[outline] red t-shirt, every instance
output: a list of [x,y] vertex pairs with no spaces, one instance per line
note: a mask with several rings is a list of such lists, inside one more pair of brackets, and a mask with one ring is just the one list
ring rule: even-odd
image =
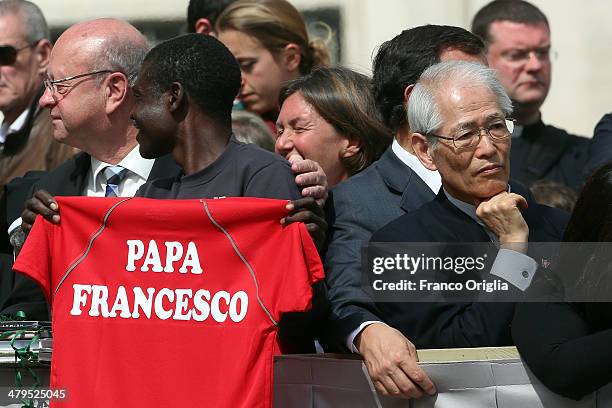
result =
[[308,310],[311,306],[312,284],[324,277],[318,254],[303,223],[282,227],[279,220],[286,215],[285,201],[268,199],[232,198],[205,200],[164,200],[111,198],[57,197],[62,221],[58,226],[38,218],[13,268],[28,275],[41,285],[52,306],[54,344],[51,372],[51,387],[67,389],[69,400],[53,405],[57,407],[271,407],[273,355],[278,354],[277,323],[283,313]]

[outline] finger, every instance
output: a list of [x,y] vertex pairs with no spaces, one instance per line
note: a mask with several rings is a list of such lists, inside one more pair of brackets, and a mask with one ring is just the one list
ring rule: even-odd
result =
[[324,218],[317,216],[309,211],[299,211],[301,212],[285,217],[284,220],[285,220],[284,225],[287,225],[291,223],[300,222],[305,223],[309,232],[313,232],[315,227],[323,231],[327,231],[327,224]]
[[58,212],[51,209],[46,204],[36,197],[34,197],[26,202],[26,209],[35,214],[39,214],[49,221],[56,223],[60,222],[59,221],[59,216]]
[[22,220],[22,222],[21,227],[24,233],[27,234],[28,234],[32,227],[32,223],[27,222]]
[[321,185],[315,185],[317,186],[312,186],[302,189],[301,194],[302,192],[302,196],[307,197],[312,197],[316,200],[321,199],[326,199],[328,194],[328,189]]
[[292,169],[295,173],[299,173],[314,172],[318,171],[321,167],[315,161],[308,159],[303,159],[299,154],[295,154],[291,157],[298,157],[298,159],[294,159],[290,161]]
[[399,366],[412,383],[416,384],[419,388],[428,394],[432,395],[436,393],[436,388],[432,381],[422,369],[416,362],[408,361],[402,361]]
[[321,171],[312,171],[310,172],[303,173],[296,176],[296,184],[301,187],[306,187],[319,185],[327,187],[327,182],[325,174]]
[[58,211],[58,205],[54,198],[51,194],[44,190],[38,190],[34,193],[34,197],[36,197],[48,207],[55,211]]
[[298,164],[303,161],[304,161],[304,159],[298,152],[294,150],[287,158],[287,159],[292,166],[292,170],[294,165],[294,164]]
[[26,223],[30,225],[31,226],[34,222],[37,214],[27,209],[26,209],[22,212],[21,216],[22,220],[22,224]]
[[393,380],[393,379],[388,376],[383,376],[378,379],[379,381],[383,386],[387,394],[385,395],[388,395],[397,396],[402,394],[400,390],[397,386]]
[[373,384],[377,392],[381,394],[386,396],[389,395],[388,392],[382,382],[378,381],[373,381]]
[[521,209],[525,209],[528,208],[528,203],[526,199],[522,196],[517,194],[512,193],[512,197],[515,201],[516,206]]
[[304,210],[308,210],[311,211],[317,215],[322,217],[324,214],[322,209],[317,205],[316,200],[312,197],[305,197],[290,201],[286,206],[287,210],[293,213]]
[[423,392],[418,385],[415,384],[402,370],[398,369],[397,371],[393,372],[390,376],[393,380],[397,388],[399,389],[402,396],[410,398],[420,398],[424,395]]

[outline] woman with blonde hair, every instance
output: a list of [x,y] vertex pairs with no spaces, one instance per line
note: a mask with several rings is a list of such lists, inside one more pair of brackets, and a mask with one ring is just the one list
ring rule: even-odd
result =
[[240,0],[228,6],[219,17],[216,22],[215,30],[220,41],[226,45],[237,59],[242,71],[242,87],[238,97],[248,111],[259,114],[276,134],[274,124],[279,111],[279,94],[284,85],[295,78],[309,73],[313,67],[329,64],[329,52],[324,42],[320,39],[310,40],[302,15],[286,0]]

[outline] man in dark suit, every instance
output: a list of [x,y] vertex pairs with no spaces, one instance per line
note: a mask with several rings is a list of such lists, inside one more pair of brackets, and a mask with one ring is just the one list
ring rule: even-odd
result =
[[513,102],[514,108],[513,116],[516,120],[510,157],[511,163],[511,176],[529,187],[536,181],[544,179],[561,183],[578,190],[582,187],[583,171],[586,162],[589,139],[570,134],[564,130],[543,123],[540,108],[544,102],[551,85],[550,30],[547,18],[537,7],[525,1],[513,1],[497,0],[491,2],[478,11],[472,23],[472,32],[481,37],[487,46],[487,58],[489,66],[497,70],[502,84]]
[[[417,366],[414,345],[398,332],[385,325],[371,323],[382,320],[371,307],[373,301],[361,288],[361,247],[367,243],[372,233],[400,215],[417,208],[434,198],[440,186],[439,174],[423,167],[414,156],[409,142],[410,128],[406,118],[406,104],[411,91],[418,78],[426,68],[442,60],[459,59],[478,61],[484,64],[483,43],[475,36],[462,28],[446,26],[426,25],[407,30],[382,45],[374,61],[373,70],[374,96],[379,110],[386,124],[396,135],[393,144],[379,160],[363,171],[336,186],[330,194],[326,211],[329,227],[329,243],[325,259],[325,266],[332,310],[328,332],[338,348],[347,348],[362,355],[378,390],[386,393],[383,383],[390,381],[383,373],[395,367],[401,361],[421,386],[414,386],[407,380],[401,390],[404,396],[415,397],[423,395],[422,388],[431,393],[435,389],[424,372]],[[364,342],[361,334],[367,331],[368,335]],[[358,341],[362,347],[355,347]]]
[[[528,201],[522,196],[514,192],[514,187],[508,183],[512,122],[507,120],[512,111],[511,101],[498,81],[494,71],[479,64],[453,61],[434,65],[424,72],[412,93],[408,113],[412,131],[411,141],[416,155],[425,167],[440,172],[442,187],[436,198],[415,211],[403,215],[373,234],[372,242],[488,242],[499,249],[486,278],[495,276],[518,293],[527,289],[539,265],[526,254],[528,241],[557,241],[561,239],[567,216],[564,212]],[[430,348],[499,346],[511,344],[510,325],[514,308],[512,303],[403,303],[381,303],[376,306],[386,323],[398,329],[419,347]]]

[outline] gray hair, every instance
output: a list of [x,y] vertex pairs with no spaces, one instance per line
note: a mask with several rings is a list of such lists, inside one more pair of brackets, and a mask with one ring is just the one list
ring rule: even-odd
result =
[[[481,85],[492,91],[496,97],[500,108],[507,118],[512,112],[512,103],[497,77],[496,71],[478,63],[462,61],[449,61],[436,64],[430,67],[422,73],[410,96],[408,106],[408,121],[411,131],[425,135],[433,133],[444,125],[438,107],[437,97],[444,91],[444,86]],[[437,138],[427,137],[430,144],[435,145]]]
[[232,111],[232,129],[235,137],[238,141],[249,144],[255,144],[269,151],[274,152],[275,139],[266,123],[257,115],[246,111]]
[[24,0],[4,0],[0,2],[0,16],[4,16],[12,14],[21,16],[22,25],[25,39],[29,44],[33,44],[43,39],[50,39],[50,34],[46,20],[40,8],[32,2]]
[[103,48],[92,63],[91,67],[92,71],[105,70],[109,70],[121,72],[127,76],[129,85],[133,86],[136,81],[138,72],[147,54],[150,49],[150,45],[143,39],[143,41],[137,41],[131,38],[122,38],[115,36],[110,36],[103,44]]

